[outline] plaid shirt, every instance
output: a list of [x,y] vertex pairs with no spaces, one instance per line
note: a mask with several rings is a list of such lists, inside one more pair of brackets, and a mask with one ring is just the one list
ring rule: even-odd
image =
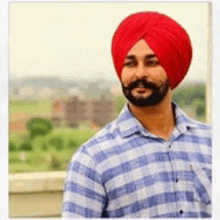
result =
[[188,217],[211,217],[211,137],[211,127],[191,119],[174,103],[176,116],[176,126],[169,141],[167,141],[148,132],[132,114],[126,105],[117,119],[109,124],[83,145],[79,149],[73,156],[70,162],[65,183],[63,203],[63,210],[62,217],[67,218],[79,217],[98,218],[105,217],[116,218],[123,217],[127,218],[132,217],[137,218],[164,217],[169,218],[173,217],[177,218]]

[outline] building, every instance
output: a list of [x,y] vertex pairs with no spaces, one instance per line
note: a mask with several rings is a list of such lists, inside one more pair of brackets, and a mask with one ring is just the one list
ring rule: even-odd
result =
[[97,126],[102,127],[116,118],[117,115],[116,110],[115,102],[112,100],[108,100],[103,97],[105,96],[103,96],[98,100],[81,100],[74,96],[75,97],[71,97],[64,99],[57,99],[53,100],[51,108],[52,112],[52,121],[54,125],[60,127],[63,123],[70,127],[78,127],[80,123],[87,122]]

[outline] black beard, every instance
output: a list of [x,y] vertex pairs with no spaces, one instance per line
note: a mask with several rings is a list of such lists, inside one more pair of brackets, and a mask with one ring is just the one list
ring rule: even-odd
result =
[[[146,81],[144,78],[140,78],[142,79],[137,79],[137,80],[132,82],[127,86],[125,86],[122,82],[122,86],[123,92],[125,96],[130,102],[136,106],[141,107],[154,106],[161,102],[164,98],[166,95],[169,89],[170,84],[168,80],[168,79],[163,83],[159,86],[158,86],[154,83]],[[132,91],[133,89],[138,87],[140,84],[144,86],[144,88],[151,89],[152,91],[151,95],[145,98],[146,97],[136,97],[132,95]]]

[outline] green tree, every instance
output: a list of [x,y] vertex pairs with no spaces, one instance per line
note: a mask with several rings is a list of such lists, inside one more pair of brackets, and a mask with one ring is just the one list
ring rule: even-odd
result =
[[31,142],[26,140],[27,141],[22,142],[20,146],[20,150],[23,151],[32,151],[33,149]]
[[49,133],[53,128],[53,127],[52,123],[48,120],[43,118],[33,118],[29,120],[26,125],[28,130],[29,130],[31,138],[32,138],[38,135],[45,135]]
[[75,142],[77,141],[75,141],[71,139],[72,140],[69,140],[67,147],[70,149],[77,148],[78,146],[79,145]]
[[48,146],[44,141],[42,144],[42,149],[43,151],[47,151],[48,150]]
[[9,152],[16,151],[16,146],[14,142],[10,141],[9,142]]
[[115,102],[117,113],[119,114],[123,108],[126,102],[126,98],[123,96],[118,96],[115,98]]
[[54,137],[50,139],[49,144],[53,146],[55,149],[59,151],[63,149],[64,145],[63,147],[63,142],[62,138],[57,136],[58,137]]
[[191,105],[196,101],[200,101],[205,102],[206,86],[202,84],[194,84],[196,85],[191,85],[187,87],[183,87],[177,88],[172,92],[172,97],[173,101],[177,103],[179,106],[183,108],[183,107]]
[[197,117],[205,116],[206,112],[206,106],[205,102],[199,101],[198,103],[197,101],[196,108],[196,113]]

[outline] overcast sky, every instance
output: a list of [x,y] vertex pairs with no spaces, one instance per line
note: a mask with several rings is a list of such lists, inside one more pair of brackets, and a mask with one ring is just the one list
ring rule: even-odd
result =
[[103,77],[107,79],[117,79],[113,65],[110,51],[112,36],[116,28],[123,18],[134,12],[151,10],[167,14],[173,18],[183,26],[189,34],[193,45],[193,60],[189,71],[185,81],[205,81],[208,69],[208,27],[209,21],[208,17],[210,16],[208,3],[75,3],[32,3],[10,3],[9,14],[9,40],[10,46],[9,53],[10,73],[18,77],[29,76],[58,76],[65,79],[92,79],[96,77]]

